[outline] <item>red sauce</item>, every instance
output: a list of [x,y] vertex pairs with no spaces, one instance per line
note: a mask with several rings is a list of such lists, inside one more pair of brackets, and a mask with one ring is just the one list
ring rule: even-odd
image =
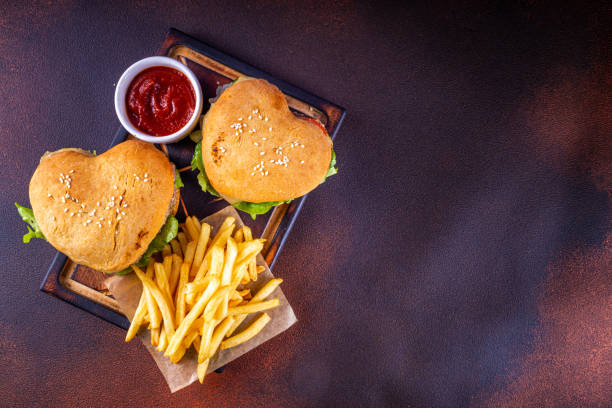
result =
[[187,124],[193,115],[195,107],[195,92],[187,77],[181,72],[173,68],[161,66],[146,69],[137,75],[130,84],[126,97],[127,113],[130,120],[135,127],[144,133],[155,136],[164,136],[172,134],[178,131]]

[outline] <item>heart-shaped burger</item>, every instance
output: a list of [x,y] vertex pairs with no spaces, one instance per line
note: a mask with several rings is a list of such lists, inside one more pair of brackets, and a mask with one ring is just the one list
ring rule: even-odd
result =
[[253,215],[264,213],[274,205],[294,199],[308,193],[324,181],[327,176],[334,173],[335,156],[333,152],[331,139],[322,126],[313,120],[299,118],[290,111],[284,93],[263,79],[241,78],[222,93],[206,114],[202,122],[202,141],[196,148],[192,167],[200,171],[199,180],[204,190],[222,197],[236,207]]
[[171,215],[177,198],[175,190],[175,170],[164,154],[148,143],[131,140],[115,146],[103,154],[97,156],[80,149],[66,149],[44,154],[30,182],[29,195],[35,221],[46,239],[56,248],[78,263],[100,270],[110,272],[119,271],[137,262],[145,255],[150,256],[150,246],[160,231],[168,235],[176,234],[176,221]]

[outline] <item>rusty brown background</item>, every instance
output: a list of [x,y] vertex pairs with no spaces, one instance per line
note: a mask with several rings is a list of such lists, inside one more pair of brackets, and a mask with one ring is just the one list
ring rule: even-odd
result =
[[[611,405],[612,271],[612,130],[611,10],[602,2],[544,4],[540,2],[427,2],[419,6],[344,1],[322,2],[115,2],[1,2],[0,7],[0,115],[2,218],[0,309],[0,406],[233,406],[557,407],[606,407]],[[138,342],[124,344],[122,330],[37,290],[55,250],[44,242],[20,243],[25,228],[11,203],[27,204],[28,181],[43,151],[75,146],[104,151],[118,126],[113,107],[114,85],[124,69],[136,60],[154,54],[171,25],[284,80],[346,107],[348,114],[336,143],[340,172],[310,195],[275,268],[300,321],[292,329],[231,364],[223,374],[209,376],[204,386],[195,385],[171,395],[152,359]]]

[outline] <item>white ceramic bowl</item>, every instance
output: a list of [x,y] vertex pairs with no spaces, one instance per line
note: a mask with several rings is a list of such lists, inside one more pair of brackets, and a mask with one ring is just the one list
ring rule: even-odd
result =
[[[137,138],[150,143],[173,143],[182,139],[190,133],[196,125],[201,114],[203,103],[203,99],[202,90],[199,82],[194,73],[187,67],[178,61],[168,57],[156,56],[142,59],[129,67],[121,76],[116,86],[114,100],[116,113],[123,127],[131,134]],[[174,68],[183,73],[189,80],[194,90],[195,96],[195,105],[194,114],[185,126],[175,133],[165,136],[154,136],[144,133],[136,128],[131,122],[127,114],[126,105],[126,95],[128,88],[132,81],[139,73],[148,68],[157,66],[162,66]]]

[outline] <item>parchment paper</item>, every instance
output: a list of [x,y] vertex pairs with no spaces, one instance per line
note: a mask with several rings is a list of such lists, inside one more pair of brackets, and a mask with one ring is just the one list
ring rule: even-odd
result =
[[[220,351],[216,356],[211,359],[208,369],[209,373],[225,365],[287,329],[297,321],[295,314],[279,286],[268,298],[279,298],[280,304],[277,308],[266,311],[272,319],[258,335],[246,342],[236,347]],[[141,329],[137,337],[139,337],[156,362],[172,393],[181,389],[196,381],[197,354],[192,347],[178,364],[172,363],[151,345],[149,330]],[[137,307],[142,290],[142,285],[135,273],[122,276],[112,276],[104,282],[117,301],[123,314],[131,321]],[[232,206],[228,206],[222,210],[202,220],[212,226],[211,236],[212,238],[226,217],[231,216],[235,218],[237,228],[244,225],[237,211]],[[258,280],[249,285],[253,294],[267,282],[274,277],[260,254],[257,258],[257,264],[265,266],[265,270],[258,275]],[[235,333],[239,332],[250,324],[261,313],[255,313],[248,316]]]

